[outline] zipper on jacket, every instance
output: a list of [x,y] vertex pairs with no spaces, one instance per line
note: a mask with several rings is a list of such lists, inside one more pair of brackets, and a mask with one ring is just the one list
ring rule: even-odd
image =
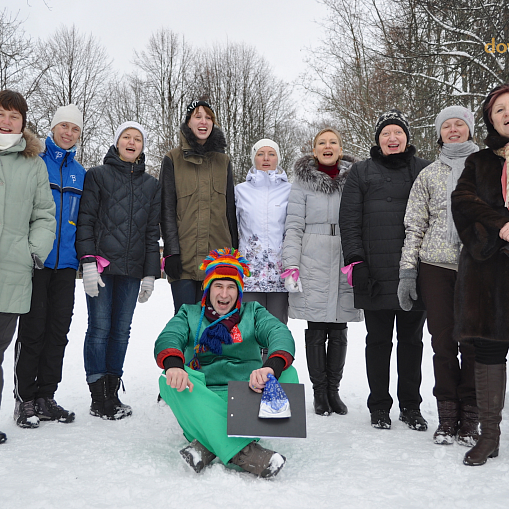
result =
[[62,224],[63,206],[63,179],[62,168],[65,162],[67,168],[67,159],[68,153],[67,151],[62,162],[59,169],[60,173],[60,204],[59,227],[57,245],[56,257],[54,270],[56,272],[58,268],[59,258],[59,254],[61,235]]
[[128,255],[131,237],[132,229],[132,223],[133,217],[132,219],[133,205],[133,180],[134,166],[133,163],[131,167],[130,180],[130,196],[129,219],[128,217],[129,224],[128,237],[126,246],[125,259],[125,265],[126,275],[129,275],[128,262]]

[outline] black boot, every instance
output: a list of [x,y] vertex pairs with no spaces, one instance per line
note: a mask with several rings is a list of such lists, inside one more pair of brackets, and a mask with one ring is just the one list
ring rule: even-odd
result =
[[449,445],[454,443],[458,430],[459,426],[460,406],[458,401],[454,401],[437,401],[439,425],[433,436],[434,443],[441,445]]
[[476,396],[481,428],[481,435],[476,444],[465,456],[463,461],[464,465],[473,466],[485,465],[487,459],[497,457],[499,453],[500,425],[504,403],[506,387],[506,364],[488,365],[482,364],[475,362],[475,371]]
[[332,411],[341,415],[345,415],[348,411],[347,407],[341,399],[338,392],[341,379],[342,379],[346,356],[347,348],[347,328],[340,330],[329,330],[328,336],[327,355],[327,378],[328,384],[327,391],[328,401]]
[[100,417],[104,419],[115,420],[115,407],[109,395],[109,389],[106,375],[95,382],[89,384],[88,383],[92,399],[92,403],[90,409],[90,413],[91,415]]
[[115,407],[115,419],[117,420],[132,415],[132,408],[128,405],[123,404],[118,397],[118,393],[121,382],[123,388],[123,384],[120,377],[108,373],[107,377],[110,397]]
[[313,385],[314,397],[314,409],[316,414],[321,415],[329,415],[331,411],[327,395],[327,377],[326,364],[327,362],[325,344],[327,335],[325,330],[311,330],[307,329],[305,333],[306,355],[308,368],[310,379]]

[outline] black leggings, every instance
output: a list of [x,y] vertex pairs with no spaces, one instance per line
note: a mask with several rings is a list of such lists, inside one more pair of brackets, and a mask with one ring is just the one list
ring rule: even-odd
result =
[[308,321],[308,330],[323,330],[327,331],[332,330],[343,330],[347,328],[347,323],[338,323],[316,322],[312,322]]
[[475,339],[473,342],[475,350],[475,359],[478,363],[487,365],[506,364],[506,359],[509,348],[509,343],[501,341],[488,340],[484,339]]

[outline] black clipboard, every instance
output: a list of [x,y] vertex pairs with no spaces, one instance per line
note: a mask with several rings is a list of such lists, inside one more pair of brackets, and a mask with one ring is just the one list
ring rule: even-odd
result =
[[228,436],[233,437],[274,438],[272,437],[306,438],[306,424],[305,395],[304,384],[285,383],[281,384],[290,402],[291,417],[279,419],[258,418],[258,416],[262,394],[250,390],[248,382],[230,381],[228,385],[228,399],[227,432]]

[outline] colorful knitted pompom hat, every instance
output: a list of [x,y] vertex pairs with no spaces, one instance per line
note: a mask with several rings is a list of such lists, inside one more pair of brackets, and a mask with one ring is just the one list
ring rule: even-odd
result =
[[235,308],[240,309],[243,294],[244,282],[243,280],[245,276],[250,276],[250,272],[248,266],[249,262],[241,255],[237,249],[229,248],[222,248],[224,249],[212,250],[203,261],[199,268],[205,271],[206,275],[203,284],[203,290],[202,307],[205,306],[210,287],[213,281],[217,279],[229,279],[235,281],[237,285],[239,294]]

